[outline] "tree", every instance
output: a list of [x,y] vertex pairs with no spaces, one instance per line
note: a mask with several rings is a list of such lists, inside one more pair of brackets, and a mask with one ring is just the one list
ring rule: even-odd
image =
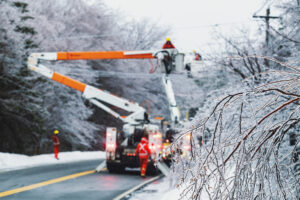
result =
[[[28,4],[22,1],[17,2],[1,1],[0,13],[1,23],[0,37],[1,42],[0,51],[1,60],[0,67],[0,82],[1,86],[0,99],[0,108],[1,131],[1,136],[2,140],[0,145],[1,151],[18,152],[30,151],[33,152],[35,147],[34,145],[30,146],[29,142],[35,143],[37,140],[37,136],[40,129],[39,125],[43,122],[40,108],[34,104],[34,100],[27,97],[36,95],[36,92],[32,91],[29,83],[24,79],[27,75],[24,60],[29,49],[36,48],[37,46],[32,39],[36,34],[34,28],[30,26],[30,21],[32,18],[28,13],[27,8]],[[28,137],[25,139],[22,140],[23,137]],[[30,142],[29,137],[31,137]]]
[[139,21],[137,21],[133,20],[128,22],[123,22],[120,27],[120,31],[122,40],[120,42],[118,46],[121,48],[126,48],[126,50],[148,50],[152,48],[157,46],[157,42],[161,42],[166,36],[170,31],[170,27],[168,27],[160,26],[146,18],[143,19]]
[[[260,55],[260,44],[246,47],[239,43],[240,41],[231,38],[227,40],[231,50],[235,49],[237,53],[230,52],[222,58],[220,64],[232,69],[233,74],[238,75],[243,82],[233,78],[227,86],[211,92],[203,106],[199,110],[194,120],[188,130],[183,130],[175,141],[172,148],[180,148],[180,140],[187,134],[192,133],[192,149],[189,157],[181,158],[181,155],[175,155],[174,174],[180,174],[176,181],[182,189],[182,199],[300,199],[300,167],[299,156],[300,148],[299,137],[300,119],[299,68],[296,63],[299,55],[299,43],[282,37],[289,34],[298,38],[299,23],[295,23],[299,18],[299,10],[294,1],[287,1],[280,5],[285,11],[282,17],[284,21],[284,27],[281,31],[274,29],[274,37],[270,42],[270,56]],[[200,147],[197,144],[196,138],[206,136],[207,132],[211,133],[211,139]],[[276,35],[275,30],[283,35]],[[269,65],[264,62],[267,58]]]
[[299,107],[300,103],[299,84],[299,73],[296,69],[291,72],[279,72],[290,78],[288,79],[282,79],[281,75],[274,75],[268,82],[252,88],[246,85],[243,90],[230,88],[228,95],[206,107],[199,110],[198,119],[194,123],[194,127],[182,133],[173,145],[178,147],[180,139],[187,133],[192,132],[194,138],[200,136],[204,137],[208,129],[212,135],[209,142],[201,147],[195,146],[196,140],[192,144],[193,146],[190,157],[181,159],[179,155],[176,158],[175,173],[181,172],[181,179],[183,183],[188,183],[184,190],[182,195],[194,199],[200,199],[208,196],[212,199],[271,199],[278,197],[285,199],[297,199],[297,194],[299,198],[299,172],[296,168],[299,164],[293,160],[293,156],[297,151],[297,146],[299,142],[294,146],[289,146],[289,134],[297,132],[300,126],[300,114]]

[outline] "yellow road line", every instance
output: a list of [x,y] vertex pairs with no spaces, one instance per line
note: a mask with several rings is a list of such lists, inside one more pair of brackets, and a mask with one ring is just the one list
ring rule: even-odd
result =
[[11,190],[3,192],[0,192],[0,197],[3,197],[18,193],[23,192],[29,190],[35,189],[36,188],[41,187],[52,184],[60,182],[74,178],[75,178],[86,175],[91,174],[97,172],[94,170],[90,170],[92,171],[87,171],[70,175],[54,179],[46,181],[40,183],[34,184]]

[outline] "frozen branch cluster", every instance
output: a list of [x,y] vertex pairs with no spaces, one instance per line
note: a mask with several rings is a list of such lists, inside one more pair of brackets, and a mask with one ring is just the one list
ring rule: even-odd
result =
[[[250,82],[245,82],[243,92],[234,92],[241,88],[230,89],[230,93],[221,99],[217,100],[198,112],[198,118],[190,130],[186,132],[182,132],[179,138],[188,133],[192,133],[192,152],[186,157],[176,156],[175,173],[181,172],[181,182],[184,186],[182,197],[189,199],[201,199],[205,197],[211,199],[274,199],[280,197],[280,199],[296,199],[297,189],[299,193],[300,173],[296,170],[296,164],[292,156],[296,151],[296,146],[289,146],[289,134],[299,130],[300,114],[300,93],[299,89],[300,79],[300,72],[299,67],[287,72],[281,71],[269,73],[268,83],[254,87],[250,87]],[[197,139],[200,135],[204,138],[210,138],[199,145]],[[179,145],[176,141],[174,146]]]
[[185,156],[181,153],[176,154],[174,158],[173,175],[177,187],[181,188],[181,199],[292,199],[296,200],[300,198],[300,163],[299,159],[300,151],[300,92],[299,88],[300,80],[299,51],[300,53],[299,36],[300,27],[299,20],[299,5],[294,1],[288,1],[273,3],[283,10],[278,22],[272,22],[269,29],[270,39],[267,46],[262,39],[257,37],[256,42],[246,37],[246,43],[240,43],[241,41],[223,37],[227,46],[226,55],[221,57],[212,56],[210,60],[216,65],[220,65],[241,79],[239,80],[232,78],[225,87],[209,92],[203,106],[199,108],[197,115],[194,120],[185,127],[173,144],[172,148],[176,149],[181,148],[181,139],[191,132],[192,137],[191,141],[192,149],[190,153]]

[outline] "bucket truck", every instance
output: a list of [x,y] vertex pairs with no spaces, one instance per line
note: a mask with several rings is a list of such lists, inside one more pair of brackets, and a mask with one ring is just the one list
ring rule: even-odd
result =
[[[158,59],[158,62],[163,72],[169,73],[172,71],[180,71],[184,69],[183,61],[184,55],[180,53],[175,49],[165,49],[156,51],[111,51],[89,52],[81,52],[31,53],[28,59],[28,68],[42,75],[62,84],[81,92],[84,97],[92,103],[120,120],[124,122],[122,133],[124,134],[119,134],[116,129],[112,127],[108,127],[106,133],[106,166],[110,172],[122,171],[126,167],[138,167],[139,165],[137,157],[135,153],[136,146],[143,135],[144,131],[147,131],[149,135],[148,137],[151,151],[152,152],[150,166],[162,150],[162,135],[157,124],[150,123],[145,109],[136,103],[115,95],[109,92],[78,81],[49,69],[44,65],[40,63],[43,60],[51,61],[66,60],[78,60],[101,59]],[[167,95],[170,103],[171,118],[175,123],[179,118],[179,113],[176,107],[176,102],[173,95]],[[118,113],[110,108],[107,104],[116,107],[120,108],[131,113],[127,116],[122,116]],[[166,90],[171,87],[171,82],[165,76]]]

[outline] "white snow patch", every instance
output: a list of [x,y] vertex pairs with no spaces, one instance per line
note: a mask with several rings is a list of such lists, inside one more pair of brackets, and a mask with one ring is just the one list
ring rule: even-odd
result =
[[174,199],[174,200],[176,199],[180,199],[180,197],[181,191],[177,189],[172,189],[165,193],[166,194],[161,196],[163,196],[161,200],[165,200]]
[[170,186],[170,179],[165,177],[165,178],[153,182],[142,189],[137,191],[133,193],[130,199],[131,200],[142,200],[140,199],[147,200],[151,200],[155,199],[160,200],[170,200],[170,199],[174,200],[179,199],[180,195],[180,191],[178,189],[174,189],[174,188]]
[[72,152],[63,152],[59,153],[59,160],[55,159],[53,154],[45,154],[34,156],[30,156],[18,154],[4,153],[0,152],[0,172],[26,168],[44,165],[63,163],[74,162],[78,161],[91,160],[99,159],[100,163],[100,159],[104,159],[105,157],[105,152],[101,151],[83,152],[78,151],[74,151]]

